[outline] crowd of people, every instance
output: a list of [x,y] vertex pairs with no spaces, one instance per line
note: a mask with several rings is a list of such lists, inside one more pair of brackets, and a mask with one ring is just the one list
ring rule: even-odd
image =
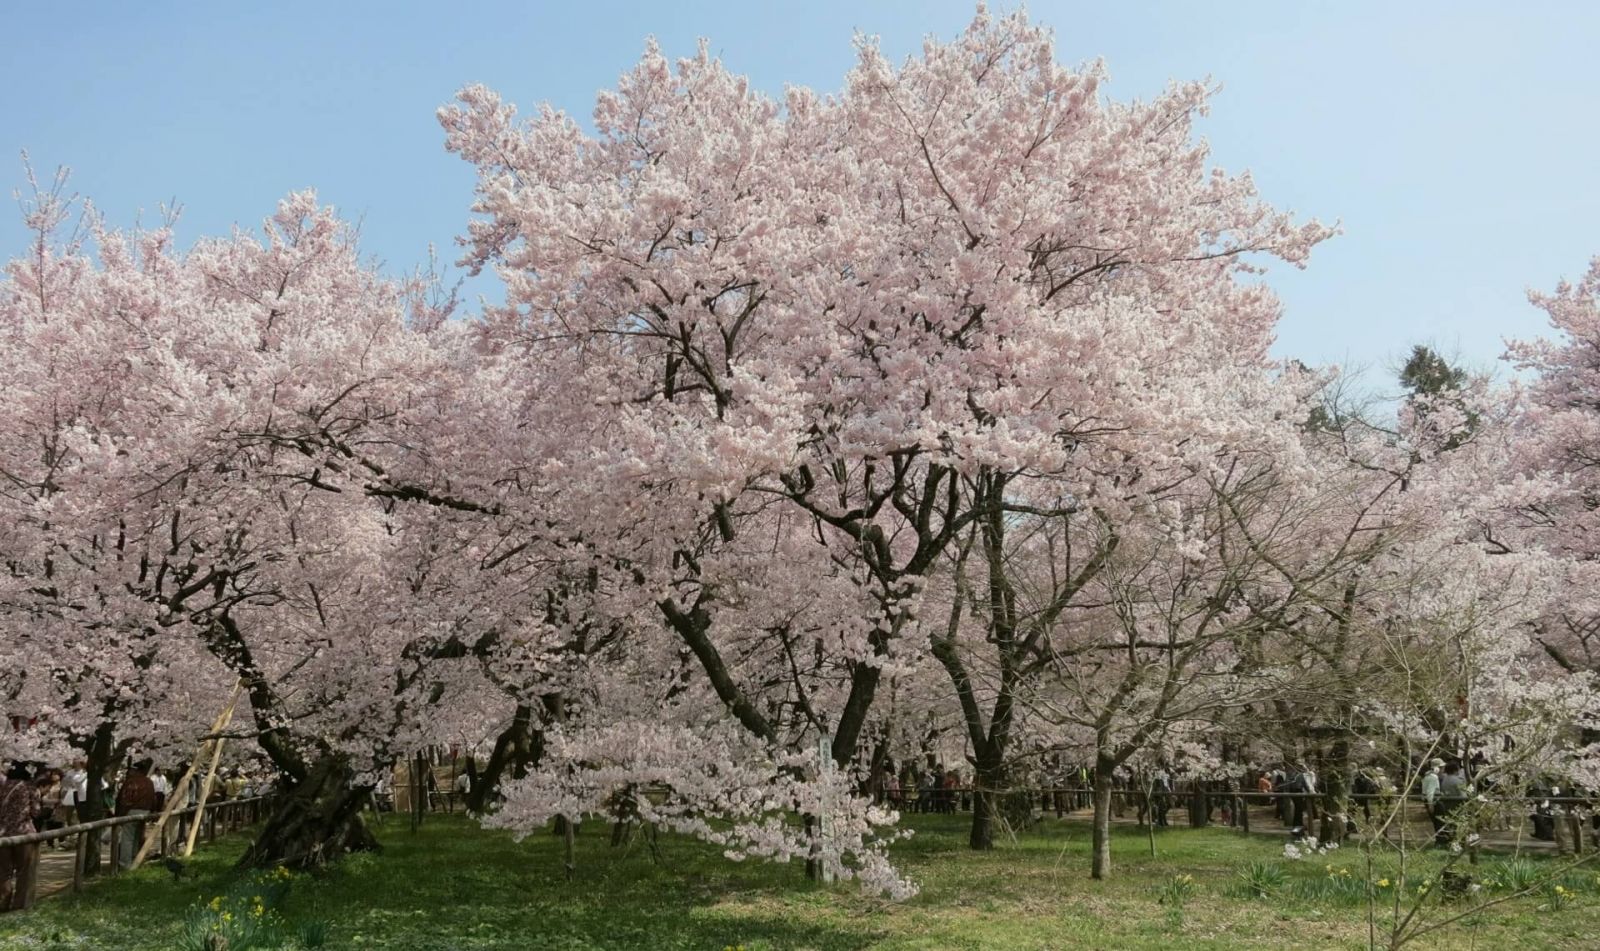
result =
[[[102,778],[92,790],[86,762],[81,759],[62,766],[19,761],[9,764],[0,781],[0,838],[53,831],[107,817],[136,817],[157,814],[164,809],[187,768],[157,770],[149,759],[129,761],[118,776]],[[38,843],[0,847],[0,912],[20,909],[34,884],[29,879]],[[270,791],[270,782],[239,767],[219,772],[214,778],[206,802],[211,803],[257,796]],[[144,823],[137,823],[117,836],[112,862],[118,870],[130,867],[143,841]],[[198,805],[204,777],[192,774],[181,793],[180,808]],[[179,837],[187,836],[191,814],[181,813],[177,820]],[[69,850],[77,848],[73,838],[66,836],[52,843],[55,848]]]
[[[1383,820],[1382,806],[1405,788],[1411,801],[1420,804],[1432,826],[1434,843],[1445,848],[1466,838],[1464,805],[1478,793],[1513,795],[1482,774],[1481,764],[1431,757],[1402,770],[1403,779],[1398,783],[1381,764],[1369,764],[1355,770],[1351,778],[1349,813],[1344,819],[1347,834]],[[1251,804],[1268,808],[1296,840],[1317,835],[1324,817],[1327,785],[1309,760],[1291,760],[1252,773],[1244,780],[1187,780],[1187,793],[1199,787],[1209,793],[1202,805],[1207,823],[1219,820],[1225,825],[1242,825],[1234,795],[1240,791],[1255,792]],[[930,755],[927,766],[886,764],[876,791],[879,801],[911,813],[948,813],[972,809],[972,782]],[[1572,809],[1570,800],[1591,798],[1587,794],[1540,779],[1514,793],[1525,799],[1532,838],[1556,842],[1559,832],[1581,835],[1561,824],[1588,826],[1600,840],[1600,809]],[[1115,782],[1114,815],[1122,817],[1131,805],[1139,821],[1168,827],[1173,804],[1181,802],[1172,768],[1161,763],[1135,774],[1119,775]],[[1039,813],[1055,812],[1058,817],[1091,806],[1092,774],[1087,766],[1058,768],[1034,787]]]
[[914,765],[909,764],[897,770],[891,762],[886,769],[882,790],[883,799],[900,810],[921,813],[953,813],[970,809],[972,788],[963,779],[959,771],[947,769],[943,763],[936,763],[919,771]]

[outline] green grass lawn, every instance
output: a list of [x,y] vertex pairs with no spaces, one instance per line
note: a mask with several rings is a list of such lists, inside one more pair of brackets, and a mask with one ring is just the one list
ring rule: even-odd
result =
[[[576,880],[564,879],[559,839],[541,834],[519,843],[456,817],[430,817],[419,834],[394,818],[378,829],[385,852],[354,857],[318,876],[295,876],[278,904],[289,948],[302,947],[295,923],[325,921],[329,949],[582,949],[670,949],[772,951],[795,949],[1134,949],[1365,948],[1364,907],[1359,898],[1360,854],[1350,850],[1300,862],[1283,862],[1276,842],[1216,829],[1160,831],[1152,859],[1140,829],[1117,827],[1114,879],[1097,883],[1087,878],[1087,825],[1053,821],[985,855],[966,851],[963,817],[912,816],[916,836],[896,846],[897,858],[922,886],[922,895],[901,905],[861,896],[852,884],[821,886],[806,883],[798,866],[726,862],[712,847],[663,835],[659,865],[640,843],[614,850],[599,827],[579,837]],[[233,889],[247,908],[258,886],[240,884],[229,868],[245,841],[232,836],[195,858],[195,876],[178,883],[157,867],[93,885],[81,895],[49,898],[32,912],[0,916],[0,949],[116,949],[130,951],[183,948],[185,917]],[[1592,868],[1564,879],[1570,900],[1551,894],[1519,898],[1483,913],[1476,927],[1464,927],[1414,945],[1434,949],[1600,949],[1600,879]],[[1255,900],[1242,893],[1239,871],[1253,861],[1281,865],[1288,879],[1274,897]],[[1162,888],[1180,873],[1193,876],[1193,891],[1180,921],[1159,901]],[[1478,870],[1487,877],[1501,866],[1488,859]],[[1346,884],[1329,886],[1328,865]]]

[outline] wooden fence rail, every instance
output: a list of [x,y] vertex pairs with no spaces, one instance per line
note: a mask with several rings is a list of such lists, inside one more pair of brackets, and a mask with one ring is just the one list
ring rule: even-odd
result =
[[[85,876],[86,858],[91,847],[98,848],[99,832],[110,829],[111,874],[118,874],[118,841],[121,834],[139,834],[139,828],[157,821],[157,813],[107,818],[60,828],[0,838],[0,848],[21,847],[27,849],[17,886],[21,908],[28,908],[36,899],[41,846],[76,836],[76,852],[73,865],[72,891],[80,891]],[[261,817],[263,804],[273,798],[270,794],[242,799],[219,801],[173,811],[160,830],[159,854],[167,858],[175,846],[180,852],[182,843],[169,837],[172,818],[192,820],[198,814],[209,841],[214,841],[220,829],[225,833],[253,823]]]

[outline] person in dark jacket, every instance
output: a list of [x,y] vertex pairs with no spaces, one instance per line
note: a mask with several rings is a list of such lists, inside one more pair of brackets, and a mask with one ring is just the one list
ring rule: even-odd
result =
[[[117,793],[115,803],[115,816],[147,815],[159,809],[155,785],[148,774],[151,766],[149,760],[131,765]],[[120,827],[115,867],[122,870],[130,867],[143,839],[144,823],[135,823]]]

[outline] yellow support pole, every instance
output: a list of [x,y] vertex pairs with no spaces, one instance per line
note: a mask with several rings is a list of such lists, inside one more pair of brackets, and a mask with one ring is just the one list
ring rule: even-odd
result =
[[162,833],[174,812],[180,807],[179,790],[186,790],[197,769],[200,760],[214,744],[220,745],[220,740],[210,737],[226,727],[244,685],[242,680],[235,687],[226,706],[213,722],[207,739],[203,740],[188,768],[169,794],[168,800],[154,827],[154,835],[147,835],[129,869],[137,869],[149,855],[162,837]]
[[[212,748],[212,757],[198,800],[196,812],[190,827],[182,855],[186,858],[192,855],[210,792],[213,786],[224,743],[222,737],[217,737]],[[213,729],[214,734],[226,728],[232,717],[243,682],[241,680],[223,714],[220,725]]]

